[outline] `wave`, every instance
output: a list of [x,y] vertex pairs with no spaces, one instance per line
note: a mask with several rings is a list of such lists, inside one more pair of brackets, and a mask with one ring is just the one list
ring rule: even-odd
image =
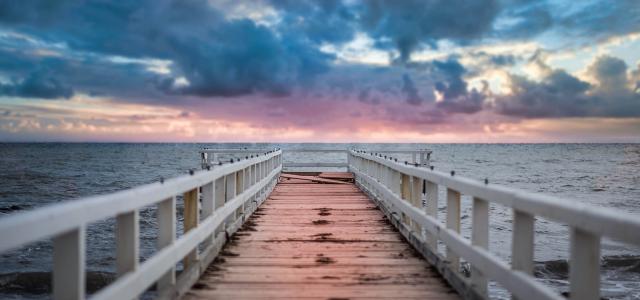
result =
[[[17,272],[15,273],[10,273],[0,274],[0,293],[7,294],[17,294],[21,295],[28,294],[36,295],[45,294],[50,294],[52,291],[52,272]],[[115,273],[105,272],[90,271],[86,273],[86,289],[89,294],[94,293],[114,281],[116,277]]]
[[[618,273],[620,272],[631,273],[636,273],[640,274],[640,256],[622,255],[617,256],[606,256],[601,259],[601,271],[610,271]],[[568,279],[569,268],[569,264],[567,260],[551,260],[553,261],[537,262],[536,261],[534,273],[537,278],[565,280]]]

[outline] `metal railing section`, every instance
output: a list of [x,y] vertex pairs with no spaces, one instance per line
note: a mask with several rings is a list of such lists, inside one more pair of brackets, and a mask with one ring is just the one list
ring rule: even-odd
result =
[[[46,238],[53,238],[53,299],[85,299],[85,231],[89,223],[116,217],[116,269],[118,277],[115,281],[93,295],[91,299],[135,299],[155,283],[159,296],[173,298],[183,294],[195,281],[217,254],[229,235],[239,228],[247,217],[265,200],[275,185],[282,167],[282,150],[272,150],[255,155],[251,158],[212,167],[191,174],[106,195],[90,197],[53,205],[0,219],[0,253]],[[159,233],[157,251],[143,263],[139,264],[139,209],[151,205],[157,205]],[[184,202],[184,234],[176,240],[176,195],[182,195]],[[176,265],[183,262],[183,270],[176,278]]]
[[[640,245],[640,218],[615,210],[585,205],[581,203],[504,187],[477,181],[405,163],[400,163],[379,154],[352,149],[349,159],[350,171],[356,175],[356,183],[379,203],[382,209],[395,216],[398,221],[394,225],[404,228],[403,234],[408,233],[408,240],[424,246],[432,263],[442,262],[441,272],[448,280],[461,281],[470,288],[472,294],[466,293],[469,299],[478,294],[480,298],[486,297],[488,280],[495,280],[519,299],[565,299],[549,287],[536,280],[533,275],[534,261],[534,227],[536,215],[570,226],[570,298],[583,300],[600,299],[600,242],[602,237],[609,237],[629,244]],[[488,251],[489,237],[489,202],[513,208],[512,260],[509,264]],[[460,234],[461,194],[472,196],[472,235],[470,241]],[[446,188],[446,219],[444,223],[438,220],[438,185]],[[471,265],[471,275],[469,279],[461,275],[460,257]],[[444,243],[446,250],[444,257],[437,251],[438,240]],[[425,198],[427,206],[422,206]]]

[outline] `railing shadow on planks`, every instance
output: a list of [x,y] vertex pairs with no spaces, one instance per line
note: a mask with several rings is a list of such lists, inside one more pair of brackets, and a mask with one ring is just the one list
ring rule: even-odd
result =
[[[487,280],[496,281],[519,299],[565,299],[550,288],[533,278],[534,226],[536,216],[566,224],[571,228],[570,265],[570,299],[600,299],[600,238],[605,237],[640,246],[640,219],[616,210],[592,207],[575,202],[503,187],[432,170],[421,163],[399,162],[390,155],[360,150],[339,150],[346,153],[348,170],[354,173],[357,185],[367,193],[406,238],[443,276],[466,299],[487,298]],[[268,196],[275,185],[283,168],[282,149],[261,152],[243,153],[244,157],[225,164],[207,162],[203,171],[106,195],[85,198],[49,206],[0,219],[0,253],[40,240],[53,238],[53,299],[85,299],[85,230],[89,224],[112,217],[116,217],[116,267],[118,279],[93,295],[91,299],[134,299],[155,284],[160,298],[176,298],[185,293],[216,256],[227,240]],[[488,251],[489,202],[510,207],[514,210],[512,260],[509,264]],[[158,251],[144,262],[139,264],[139,209],[151,205],[158,206]],[[470,241],[460,234],[461,194],[473,197],[472,234]],[[176,195],[182,195],[184,202],[184,234],[176,239]],[[438,185],[446,188],[446,220],[443,224],[437,219],[438,205]],[[467,278],[460,273],[460,258],[471,264],[471,277]],[[437,250],[438,240],[446,246],[446,252],[443,256]],[[176,267],[182,261],[183,271],[177,276]]]
[[[216,256],[226,241],[267,197],[277,182],[282,167],[281,150],[272,150],[254,154],[249,158],[208,168],[191,174],[106,195],[85,198],[49,206],[0,219],[0,253],[19,247],[32,242],[49,238],[53,238],[53,299],[69,300],[85,298],[85,230],[89,224],[112,217],[116,217],[116,262],[117,280],[93,295],[91,299],[134,299],[156,283],[159,298],[176,298],[185,293]],[[139,209],[151,205],[157,205],[158,219],[158,251],[143,263],[139,264]],[[176,195],[182,195],[184,203],[184,234],[176,240]],[[176,279],[176,264],[183,263],[183,270]]]
[[[640,245],[640,218],[617,210],[585,205],[578,202],[527,192],[469,179],[405,163],[399,163],[378,153],[352,149],[350,153],[350,171],[355,174],[356,184],[372,198],[413,246],[427,258],[465,299],[486,298],[488,279],[496,281],[518,299],[566,299],[549,287],[544,285],[533,277],[534,257],[534,225],[536,216],[563,223],[570,227],[570,299],[579,300],[600,299],[600,237],[609,237],[629,244]],[[489,202],[513,208],[512,258],[510,265],[488,251],[489,237]],[[472,215],[472,234],[470,242],[460,234],[461,193],[473,198]],[[444,224],[437,219],[438,205],[438,185],[446,187],[446,219]],[[470,280],[461,275],[460,257],[471,265]],[[444,256],[438,253],[437,242],[442,241],[447,249]]]

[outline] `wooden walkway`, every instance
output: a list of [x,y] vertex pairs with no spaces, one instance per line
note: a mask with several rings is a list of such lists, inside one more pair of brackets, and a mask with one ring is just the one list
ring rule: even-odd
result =
[[371,200],[353,184],[324,184],[298,179],[285,179],[278,184],[268,199],[233,237],[216,260],[186,295],[184,299],[264,299],[268,298],[329,299],[387,298],[392,299],[458,299],[457,295],[428,263],[418,256],[387,221]]

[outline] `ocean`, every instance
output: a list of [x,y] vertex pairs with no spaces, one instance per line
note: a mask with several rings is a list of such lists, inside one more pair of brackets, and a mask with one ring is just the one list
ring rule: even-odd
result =
[[[0,143],[0,218],[55,203],[85,196],[108,193],[188,173],[190,169],[200,169],[199,150],[204,147],[221,148],[255,148],[272,149],[278,147],[285,149],[307,148],[334,149],[348,148],[402,150],[427,148],[433,151],[431,163],[436,169],[448,172],[454,170],[457,175],[481,180],[486,178],[493,184],[500,184],[533,192],[543,193],[596,206],[613,208],[640,216],[640,144],[241,144],[146,144],[100,143]],[[0,255],[0,298],[45,298],[50,278],[48,272],[51,268],[51,241],[45,240]],[[640,249],[603,238],[602,296],[614,299],[640,299]],[[567,291],[568,226],[538,218],[535,229],[535,244],[536,276],[561,292]],[[107,219],[87,227],[87,251],[88,289],[91,293],[112,279],[115,268],[114,253],[114,219]],[[511,245],[511,210],[492,203],[490,210],[490,251],[509,262]],[[141,209],[141,260],[147,259],[155,250],[155,207]],[[309,154],[284,156],[285,161],[345,161],[339,154]],[[470,199],[463,197],[462,218],[462,234],[470,236]],[[490,295],[495,298],[509,298],[497,284],[491,284]],[[400,161],[410,159],[399,154]],[[444,220],[444,210],[440,209],[440,217]],[[444,201],[444,189],[439,197]]]

